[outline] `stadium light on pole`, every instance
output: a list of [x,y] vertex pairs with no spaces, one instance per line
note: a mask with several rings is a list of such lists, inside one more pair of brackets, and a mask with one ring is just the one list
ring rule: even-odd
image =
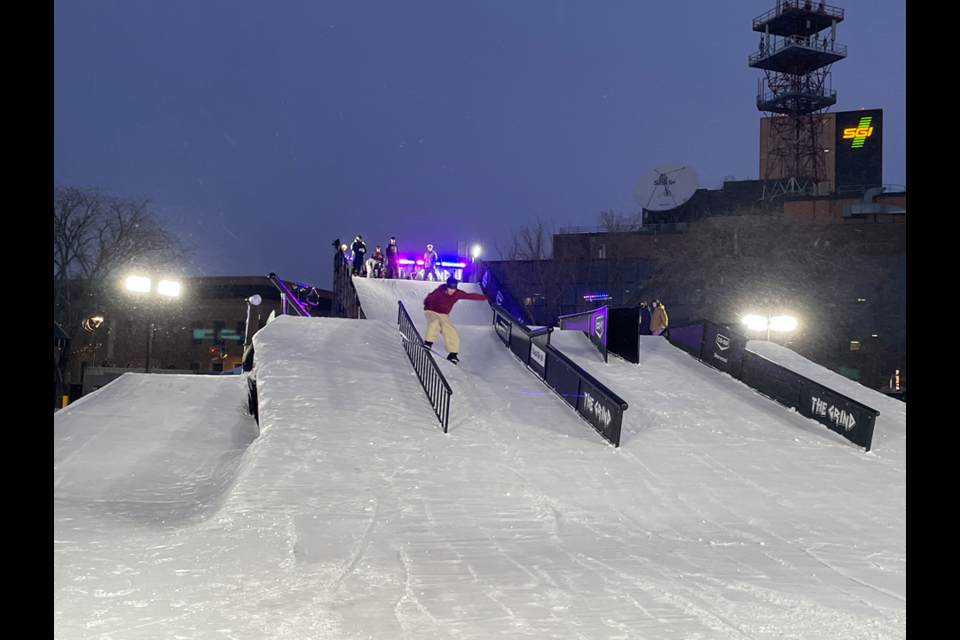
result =
[[766,340],[770,341],[770,332],[772,331],[784,333],[795,330],[798,325],[796,318],[785,315],[777,316],[749,314],[741,317],[741,322],[746,325],[749,330],[759,332],[766,331]]
[[[151,278],[137,275],[130,275],[125,280],[125,289],[132,294],[150,294],[153,288]],[[170,279],[162,279],[158,284],[156,290],[156,294],[165,298],[176,298],[180,296],[181,290],[181,285],[178,281]],[[145,372],[149,373],[155,329],[155,322],[151,320],[149,324],[147,343],[147,349],[145,365]]]

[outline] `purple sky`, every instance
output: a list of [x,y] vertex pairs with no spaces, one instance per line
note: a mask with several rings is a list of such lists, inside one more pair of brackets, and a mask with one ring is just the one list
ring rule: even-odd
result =
[[[552,226],[594,225],[599,211],[636,212],[631,191],[637,177],[660,162],[685,162],[698,171],[701,187],[715,188],[726,176],[757,179],[760,113],[754,108],[759,72],[746,66],[759,41],[750,20],[774,7],[774,0],[743,2],[540,1],[412,2],[63,2],[55,4],[54,181],[58,185],[100,186],[117,195],[144,197],[195,250],[191,275],[276,274],[323,287],[331,286],[331,240],[363,234],[370,248],[394,235],[403,250],[422,252],[429,241],[443,254],[455,253],[457,240],[482,241],[488,258],[509,241],[510,230],[539,217]],[[856,1],[842,3],[847,19],[838,26],[837,41],[849,47],[849,57],[832,68],[839,109],[884,108],[884,182],[905,185],[906,1]]]

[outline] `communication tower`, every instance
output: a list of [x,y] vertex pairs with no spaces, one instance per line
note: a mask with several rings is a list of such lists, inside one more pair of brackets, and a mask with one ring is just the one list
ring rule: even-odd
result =
[[758,83],[757,109],[770,114],[764,125],[770,130],[760,136],[766,146],[761,148],[761,178],[765,181],[764,198],[793,194],[821,194],[833,190],[827,181],[825,133],[826,110],[837,102],[836,93],[832,88],[831,65],[847,57],[846,46],[836,43],[836,25],[844,19],[844,9],[809,0],[777,0],[777,6],[753,20],[753,30],[760,34],[759,51],[749,56],[748,66],[763,70],[765,75]]

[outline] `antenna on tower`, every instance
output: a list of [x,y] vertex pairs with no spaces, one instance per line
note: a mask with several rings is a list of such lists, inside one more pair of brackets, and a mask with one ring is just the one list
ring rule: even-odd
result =
[[764,182],[764,198],[795,194],[818,194],[832,187],[823,181],[828,177],[824,128],[827,109],[837,102],[837,94],[832,88],[831,65],[847,56],[846,46],[836,42],[836,25],[844,20],[844,9],[811,0],[777,0],[776,7],[753,20],[753,30],[760,34],[759,50],[749,56],[748,66],[764,71],[765,77],[758,82],[757,109],[770,115],[761,126],[768,130],[760,136],[767,143],[761,150],[761,178]]

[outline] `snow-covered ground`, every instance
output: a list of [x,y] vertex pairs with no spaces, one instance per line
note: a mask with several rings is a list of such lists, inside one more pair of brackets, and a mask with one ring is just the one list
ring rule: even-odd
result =
[[278,318],[256,336],[261,432],[245,414],[244,378],[128,375],[55,415],[55,638],[668,638],[672,639],[903,638],[906,632],[906,415],[867,401],[882,412],[873,451],[868,454],[825,428],[785,409],[656,338],[644,339],[641,367],[612,358],[606,366],[582,334],[555,331],[552,341],[628,401],[621,449],[613,449],[519,363],[493,333],[487,304],[462,301],[453,315],[462,339],[462,367],[440,363],[454,391],[450,432],[443,435],[398,341],[395,300],[402,298],[422,331],[421,301],[435,283],[357,281],[367,320]]

